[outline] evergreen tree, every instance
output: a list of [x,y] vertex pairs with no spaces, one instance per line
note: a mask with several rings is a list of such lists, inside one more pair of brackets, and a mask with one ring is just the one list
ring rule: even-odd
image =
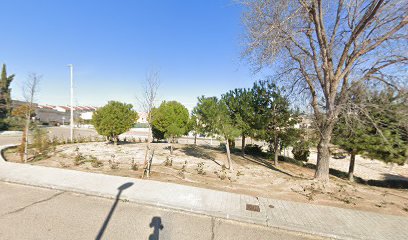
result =
[[346,111],[342,112],[336,125],[334,131],[333,143],[339,146],[350,154],[350,162],[348,174],[349,181],[353,181],[354,168],[355,164],[355,156],[358,154],[388,162],[393,162],[401,165],[406,162],[408,155],[408,143],[406,139],[407,131],[403,126],[404,122],[404,111],[407,111],[407,107],[401,99],[395,96],[395,92],[388,90],[380,92],[367,92],[362,91],[360,86],[350,97],[349,106]]
[[219,137],[223,137],[225,141],[228,162],[230,170],[233,170],[232,162],[230,152],[230,141],[234,141],[235,138],[241,134],[240,130],[236,128],[234,124],[234,120],[232,119],[229,111],[227,105],[223,99],[220,100],[216,97],[205,97],[203,96],[198,98],[198,103],[193,112],[194,114],[202,125],[202,129],[207,133]]
[[278,163],[278,155],[280,154],[282,145],[289,145],[295,138],[292,136],[296,136],[298,131],[294,127],[295,124],[299,122],[298,115],[290,109],[290,104],[288,99],[283,94],[284,89],[278,88],[275,84],[270,81],[264,80],[266,81],[260,81],[255,83],[252,89],[254,98],[254,108],[256,116],[254,123],[254,127],[256,131],[257,138],[261,139],[269,143],[270,149],[274,154],[274,162],[276,166]]
[[255,115],[253,93],[250,89],[245,89],[239,88],[241,89],[235,89],[228,92],[222,96],[223,101],[225,101],[231,118],[235,127],[240,130],[242,139],[242,154],[245,154],[245,140],[247,136],[253,136],[253,121],[256,116]]
[[169,139],[170,145],[170,153],[173,154],[173,148],[171,143],[173,143],[175,138],[186,134],[188,127],[189,117],[189,113],[187,109],[180,103],[176,101],[168,101],[170,102],[163,101],[159,107],[154,109],[152,113],[153,118],[152,121],[152,125],[153,129],[158,131],[163,134],[165,138]]
[[203,132],[202,128],[201,123],[197,117],[194,113],[195,112],[192,112],[188,125],[188,129],[187,133],[190,132],[192,132],[194,136],[194,145],[197,145],[197,135],[203,133]]
[[108,104],[96,110],[92,117],[92,122],[97,132],[102,136],[106,136],[109,141],[113,141],[116,146],[118,139],[119,135],[129,130],[137,120],[139,116],[133,109],[132,111],[133,106],[130,104],[123,103],[115,101],[110,101]]
[[11,112],[11,92],[10,85],[13,80],[15,76],[13,73],[13,75],[7,76],[6,66],[7,65],[3,64],[2,69],[0,81],[0,119],[3,119],[9,116]]

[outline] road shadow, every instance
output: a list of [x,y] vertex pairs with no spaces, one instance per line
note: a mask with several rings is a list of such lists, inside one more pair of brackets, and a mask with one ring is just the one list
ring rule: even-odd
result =
[[105,231],[118,203],[119,202],[121,193],[125,190],[133,185],[133,183],[129,182],[118,187],[118,192],[116,196],[115,201],[110,210],[104,222],[95,239],[98,240],[100,240],[102,237]]
[[162,230],[164,227],[162,223],[161,217],[156,216],[154,217],[153,217],[150,224],[149,225],[150,228],[153,228],[153,233],[150,235],[149,236],[148,240],[159,240],[159,236],[160,230]]

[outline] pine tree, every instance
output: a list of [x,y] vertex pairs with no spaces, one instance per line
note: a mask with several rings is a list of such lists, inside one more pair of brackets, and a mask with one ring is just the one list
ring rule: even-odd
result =
[[403,101],[397,97],[394,92],[389,89],[381,92],[372,92],[356,91],[350,97],[351,107],[340,114],[338,123],[336,125],[334,131],[333,143],[339,146],[350,153],[350,162],[348,176],[349,180],[353,181],[355,157],[358,154],[387,162],[392,162],[402,165],[408,160],[408,143],[406,138],[407,132],[403,125],[404,123],[404,116],[403,111],[407,111],[407,107]]
[[198,98],[197,106],[193,109],[193,113],[198,119],[198,120],[202,125],[202,130],[206,133],[215,136],[224,138],[225,142],[228,162],[228,166],[229,170],[233,170],[232,161],[230,151],[230,142],[235,140],[234,139],[241,134],[240,130],[235,127],[233,119],[232,119],[226,103],[225,103],[224,99],[219,99],[216,97],[205,97],[203,96]]
[[283,95],[284,89],[281,89],[270,81],[266,80],[267,81],[260,81],[255,83],[252,89],[254,100],[253,104],[256,118],[254,122],[254,128],[258,139],[261,139],[269,143],[270,149],[274,154],[274,162],[276,166],[278,163],[278,155],[280,154],[282,145],[287,145],[295,138],[289,137],[292,135],[297,137],[298,133],[293,126],[299,122],[298,114],[291,110],[289,100]]
[[10,85],[13,80],[15,75],[14,74],[9,76],[7,76],[6,65],[4,64],[3,63],[2,70],[0,81],[0,119],[4,119],[5,118],[11,114],[11,92]]
[[240,130],[242,139],[241,149],[243,154],[245,154],[245,139],[249,136],[253,137],[253,122],[256,116],[254,108],[254,97],[253,92],[249,89],[243,89],[235,89],[228,92],[222,96],[222,98],[226,104],[231,118],[235,127]]

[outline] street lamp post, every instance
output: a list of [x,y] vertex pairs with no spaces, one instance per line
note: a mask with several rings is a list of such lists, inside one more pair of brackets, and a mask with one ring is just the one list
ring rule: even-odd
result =
[[74,97],[73,89],[73,65],[71,64],[67,65],[70,67],[70,141],[73,142],[73,134],[74,124],[73,107],[73,95]]

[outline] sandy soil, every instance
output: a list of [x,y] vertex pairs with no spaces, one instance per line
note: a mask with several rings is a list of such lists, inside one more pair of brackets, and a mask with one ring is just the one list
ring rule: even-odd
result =
[[[389,214],[408,216],[408,189],[391,189],[376,187],[354,183],[351,183],[333,176],[328,184],[322,185],[313,180],[314,169],[303,167],[290,163],[282,162],[277,169],[267,160],[248,156],[244,157],[233,154],[234,172],[224,168],[227,163],[225,153],[217,147],[185,145],[181,144],[175,145],[175,150],[171,158],[167,144],[151,144],[155,150],[154,154],[151,179],[153,180],[169,182],[251,195],[340,207],[378,212]],[[131,177],[140,178],[142,173],[142,166],[145,154],[145,143],[139,143],[125,144],[116,146],[102,142],[65,145],[59,145],[50,157],[30,164],[63,168]],[[14,149],[6,150],[5,156],[8,161],[20,162],[19,158]],[[399,174],[405,174],[406,168],[394,165],[392,172]],[[138,169],[131,169],[132,162],[134,162]],[[345,159],[341,161],[348,163]]]

